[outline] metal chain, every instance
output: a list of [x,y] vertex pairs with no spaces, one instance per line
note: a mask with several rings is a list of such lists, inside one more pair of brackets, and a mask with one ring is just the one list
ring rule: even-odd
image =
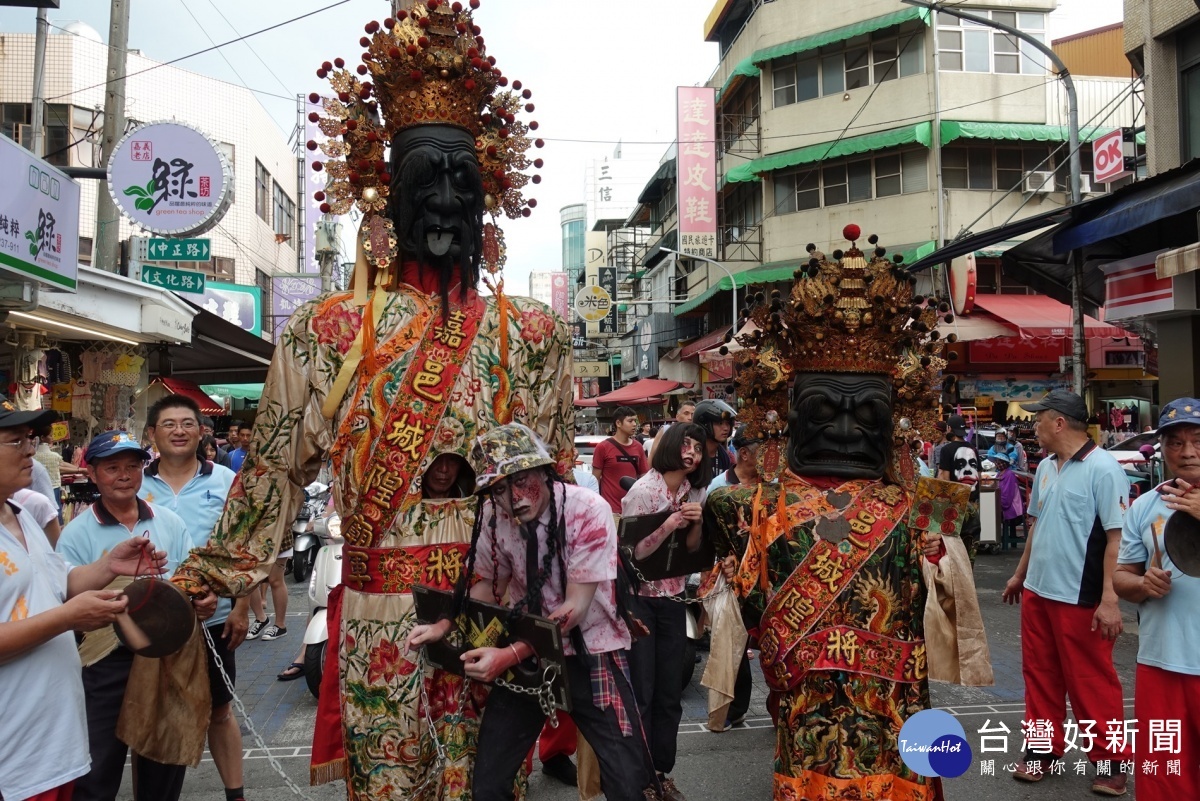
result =
[[539,686],[530,688],[508,682],[498,677],[494,681],[495,685],[516,693],[533,697],[538,701],[540,709],[547,717],[552,728],[558,728],[559,722],[555,711],[553,689],[553,684],[559,673],[559,668],[553,664],[549,664],[544,668],[542,682]]
[[[434,764],[426,768],[426,778],[417,786],[407,791],[408,797],[417,797],[434,779],[439,777],[449,761],[444,745],[438,737],[431,711],[431,704],[429,699],[426,669],[432,667],[428,662],[425,650],[419,652],[419,669],[413,674],[420,683],[420,702],[428,734],[432,740],[436,755]],[[463,675],[457,715],[444,719],[448,729],[460,725],[465,714],[469,693],[470,679]]]
[[731,592],[733,588],[727,582],[725,587],[720,590],[710,593],[702,597],[690,598],[683,596],[672,595],[661,590],[643,575],[633,559],[630,551],[626,549],[630,556],[629,563],[638,580],[653,593],[655,597],[664,598],[674,602],[686,604],[702,604],[707,600],[718,597],[727,592]]
[[206,626],[200,625],[209,648],[209,652],[215,663],[222,679],[232,697],[232,701],[237,711],[246,725],[257,746],[265,753],[269,764],[283,780],[285,784],[296,796],[311,801],[310,797],[303,792],[301,788],[292,781],[277,758],[273,756],[271,750],[257,730],[243,703],[235,691],[233,683],[224,668],[223,661],[218,654],[212,637]]

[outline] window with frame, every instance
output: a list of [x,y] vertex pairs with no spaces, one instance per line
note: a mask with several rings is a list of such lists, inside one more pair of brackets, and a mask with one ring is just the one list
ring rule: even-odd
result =
[[[1046,145],[1013,145],[1005,143],[996,145],[986,144],[945,147],[942,152],[942,165],[943,183],[946,189],[966,189],[992,191],[1022,190],[1026,176],[1035,171],[1055,172],[1054,157],[1047,159],[1051,149]],[[1053,191],[1055,187],[1052,180],[1046,188]]]
[[864,158],[859,157],[777,174],[774,178],[774,213],[778,214],[860,202],[889,196],[927,191],[929,187],[928,166],[928,152],[924,147],[896,152],[884,153]]
[[1178,85],[1179,97],[1180,136],[1180,151],[1184,161],[1200,156],[1200,25],[1193,25],[1176,33],[1176,48],[1179,73]]
[[675,181],[668,181],[665,186],[662,196],[651,205],[651,228],[653,232],[659,232],[669,218],[675,211],[677,203],[676,194],[676,185]]
[[28,144],[28,142],[23,142],[22,138],[28,135],[31,113],[31,105],[27,103],[1,103],[0,108],[0,134],[5,136],[19,143]]
[[295,232],[295,215],[296,209],[295,204],[287,195],[277,182],[272,182],[273,206],[273,215],[272,219],[274,232],[278,235],[292,237]]
[[198,269],[208,276],[218,280],[230,283],[235,282],[235,270],[236,264],[234,258],[214,256],[209,262],[201,264],[197,266],[188,267],[187,269]]
[[924,25],[895,27],[863,35],[821,48],[817,51],[778,64],[772,71],[773,106],[779,107],[917,74],[924,71],[923,45]]
[[[985,26],[977,22],[962,19],[939,11],[937,18],[937,32],[941,71],[958,71],[1009,74],[1044,75],[1046,71],[1045,56],[1032,45],[1008,33]],[[1045,43],[1046,27],[1046,15],[1041,12],[972,9],[973,13],[1021,30],[1041,42]]]
[[272,180],[270,174],[262,164],[256,158],[255,163],[255,212],[263,221],[270,222],[269,216],[271,208],[271,188]]

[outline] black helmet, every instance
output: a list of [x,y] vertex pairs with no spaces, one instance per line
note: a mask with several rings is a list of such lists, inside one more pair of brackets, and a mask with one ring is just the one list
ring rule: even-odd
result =
[[693,422],[704,427],[711,433],[711,425],[718,422],[732,422],[736,419],[737,411],[727,403],[721,400],[713,399],[705,399],[696,404],[694,412]]

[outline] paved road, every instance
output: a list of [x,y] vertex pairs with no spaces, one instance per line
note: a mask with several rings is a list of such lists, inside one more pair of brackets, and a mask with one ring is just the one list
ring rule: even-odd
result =
[[[1000,591],[1016,565],[1018,554],[980,555],[975,573],[996,676],[995,686],[975,689],[935,683],[932,693],[935,705],[950,711],[962,722],[977,758],[973,768],[963,777],[944,783],[948,801],[1097,798],[1090,793],[1090,778],[1073,775],[1073,764],[1069,764],[1067,775],[1049,777],[1034,786],[1014,782],[1003,767],[1014,760],[1020,747],[1020,727],[1023,705],[1018,608],[1001,604]],[[306,787],[309,746],[315,718],[315,702],[301,681],[282,683],[274,678],[298,650],[308,605],[302,587],[292,586],[288,636],[272,642],[249,641],[238,652],[238,689],[257,729],[263,734],[269,752],[310,799],[345,799],[345,788],[341,783],[314,788]],[[702,728],[706,718],[705,697],[698,683],[703,666],[697,666],[696,676],[686,694],[675,779],[690,801],[725,801],[730,798],[768,799],[774,738],[765,707],[766,691],[758,672],[753,702],[745,727],[717,735]],[[246,736],[246,781],[248,801],[280,801],[294,797],[271,767],[265,751]],[[1124,604],[1125,632],[1116,644],[1115,659],[1131,717],[1137,626],[1132,607]],[[188,801],[217,801],[223,796],[215,767],[207,758],[189,777],[182,797]],[[1014,733],[1007,758],[1004,753],[980,755],[978,730],[987,722],[1004,724]],[[539,801],[574,801],[577,793],[535,772],[530,781],[530,798]],[[979,756],[995,759],[996,776],[980,775]]]

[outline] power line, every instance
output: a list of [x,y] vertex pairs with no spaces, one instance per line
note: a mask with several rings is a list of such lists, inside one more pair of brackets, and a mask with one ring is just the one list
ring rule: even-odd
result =
[[[175,58],[165,62],[158,63],[144,69],[129,73],[124,77],[128,78],[180,62],[251,38],[332,9],[350,2],[352,0],[338,0],[326,6],[272,25],[234,39]],[[67,97],[96,88],[106,87],[112,80],[106,81],[53,97],[47,98],[47,102]],[[295,97],[289,97],[290,101]]]
[[[198,27],[211,44],[216,45],[216,43],[187,4],[185,0],[178,0],[188,14],[194,21]],[[244,88],[249,88],[243,78],[226,56],[222,50],[217,50],[218,54],[230,69]]]
[[[262,58],[254,48],[247,42],[247,47],[250,51],[264,67],[276,80],[285,91],[294,95],[288,87]],[[217,13],[226,23],[234,33],[240,36],[241,34],[219,8],[213,0],[208,0],[209,3]]]

